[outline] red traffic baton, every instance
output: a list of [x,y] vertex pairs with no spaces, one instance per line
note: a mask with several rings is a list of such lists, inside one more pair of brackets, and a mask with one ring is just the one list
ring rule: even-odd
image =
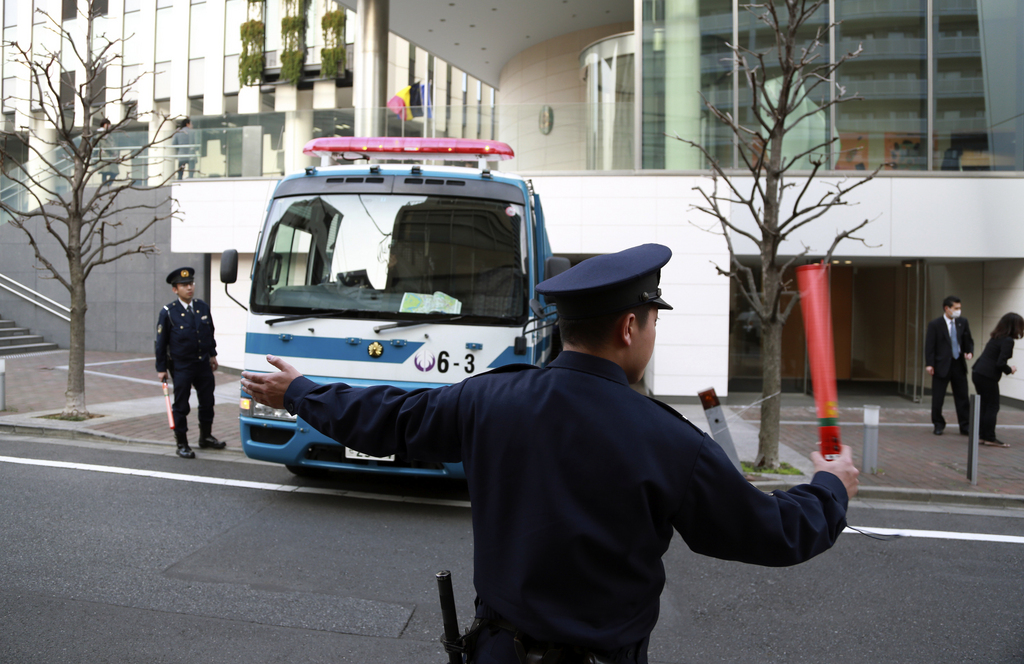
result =
[[796,267],[798,285],[801,296],[801,304],[816,408],[818,417],[821,455],[829,461],[839,457],[841,448],[838,420],[837,388],[835,369],[835,357],[829,289],[829,266],[825,264],[813,264]]
[[168,390],[168,386],[167,382],[162,382],[163,393],[165,398],[166,410],[168,418],[169,428],[173,431],[175,428],[170,397]]

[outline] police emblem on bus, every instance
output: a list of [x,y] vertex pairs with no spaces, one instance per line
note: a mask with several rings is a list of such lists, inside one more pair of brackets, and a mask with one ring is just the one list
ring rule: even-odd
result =
[[374,341],[368,347],[368,353],[371,357],[375,358],[379,358],[383,353],[384,349],[382,345],[378,342]]
[[432,370],[435,365],[435,355],[424,348],[421,348],[414,356],[414,364],[417,369],[422,372],[428,372]]

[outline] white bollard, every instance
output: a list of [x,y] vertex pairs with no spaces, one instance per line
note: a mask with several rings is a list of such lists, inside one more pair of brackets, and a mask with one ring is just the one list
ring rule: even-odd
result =
[[877,474],[878,432],[879,424],[880,406],[876,405],[865,405],[863,414],[864,422],[864,441],[862,467],[862,472],[873,474]]
[[724,450],[737,471],[742,472],[742,467],[721,405],[714,388],[697,393],[702,405],[709,424],[710,435]]

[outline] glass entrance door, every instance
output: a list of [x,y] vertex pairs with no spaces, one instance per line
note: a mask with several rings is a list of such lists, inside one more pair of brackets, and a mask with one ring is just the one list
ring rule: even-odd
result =
[[928,266],[924,260],[904,261],[905,290],[904,362],[898,380],[900,393],[917,403],[922,401],[924,387],[923,370],[924,335],[927,323],[926,293],[928,278]]

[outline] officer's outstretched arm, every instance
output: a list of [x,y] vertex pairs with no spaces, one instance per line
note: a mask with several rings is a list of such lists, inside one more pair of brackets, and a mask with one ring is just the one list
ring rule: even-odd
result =
[[266,360],[279,371],[266,374],[247,372],[242,373],[241,387],[259,403],[275,408],[280,409],[284,407],[284,396],[289,386],[294,380],[302,375],[299,371],[289,364],[276,356],[268,355]]

